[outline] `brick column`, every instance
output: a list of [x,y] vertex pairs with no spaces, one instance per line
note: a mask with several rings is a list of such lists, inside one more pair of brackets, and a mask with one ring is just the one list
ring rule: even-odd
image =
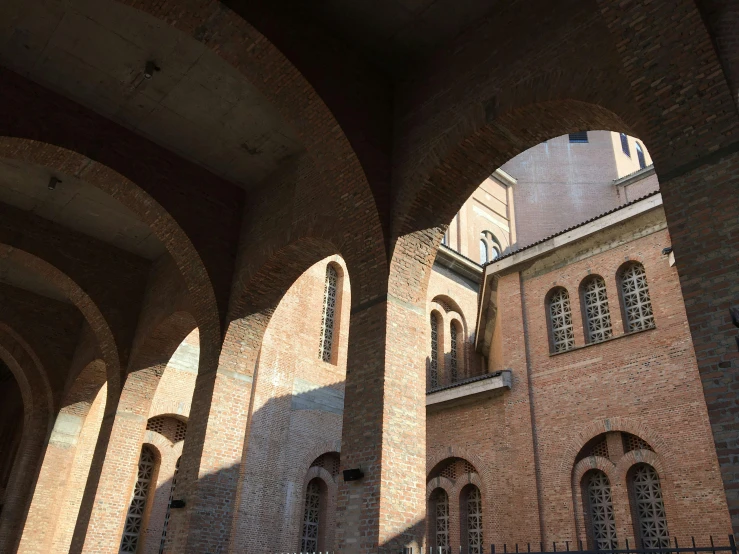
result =
[[415,305],[389,295],[379,301],[370,300],[353,307],[351,315],[341,458],[342,470],[360,468],[365,474],[361,480],[347,483],[340,477],[337,511],[337,533],[336,550],[343,554],[373,552],[397,552],[404,546],[412,546],[417,553],[425,533],[425,473],[426,451],[425,424],[425,339],[428,335],[425,305]]
[[739,307],[739,167],[739,153],[733,151],[708,159],[705,164],[661,182],[665,209],[694,347],[700,373],[734,531],[739,534],[739,358],[737,339],[739,329],[732,324],[728,308]]

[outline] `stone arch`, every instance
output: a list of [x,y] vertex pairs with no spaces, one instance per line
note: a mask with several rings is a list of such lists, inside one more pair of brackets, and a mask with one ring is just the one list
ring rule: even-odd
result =
[[45,371],[38,357],[27,343],[12,328],[0,322],[0,357],[10,369],[20,389],[24,408],[24,422],[22,438],[11,471],[5,495],[4,509],[0,518],[0,550],[13,552],[20,540],[41,464],[44,447],[51,431],[53,408],[53,398]]

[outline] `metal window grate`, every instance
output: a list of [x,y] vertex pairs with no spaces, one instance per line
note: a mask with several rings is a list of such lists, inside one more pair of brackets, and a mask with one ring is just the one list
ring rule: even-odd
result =
[[458,330],[456,325],[453,321],[450,325],[451,352],[450,355],[450,376],[452,384],[458,380],[458,348],[457,344],[458,340]]
[[660,482],[657,472],[650,465],[642,464],[633,471],[632,477],[633,497],[635,504],[635,510],[642,548],[661,548],[670,546],[669,538]]
[[606,475],[601,471],[592,471],[587,479],[586,486],[589,513],[590,533],[593,546],[598,550],[616,549],[618,545],[610,484]]
[[173,500],[181,458],[178,458],[176,462],[174,473],[172,479],[172,484],[170,489],[170,493],[166,510],[159,550],[159,554],[163,554],[165,548],[168,525],[171,514],[171,505]]
[[318,537],[320,506],[320,488],[317,482],[313,480],[308,485],[306,490],[305,507],[302,536],[301,545],[301,553],[314,553],[318,551]]
[[558,289],[551,297],[549,303],[549,308],[552,331],[553,347],[555,353],[566,351],[574,347],[574,334],[569,296],[565,289]]
[[319,358],[326,362],[331,362],[332,354],[337,291],[338,274],[336,270],[332,265],[327,265],[326,273],[322,319],[322,328],[319,352]]
[[587,323],[588,340],[592,343],[599,342],[612,337],[612,328],[607,296],[606,285],[604,279],[598,276],[594,276],[587,281],[584,288],[584,296],[585,312]]
[[644,267],[640,264],[634,264],[624,271],[621,282],[623,299],[626,316],[627,330],[629,332],[653,328],[655,325],[652,307]]
[[432,313],[430,317],[431,335],[431,349],[429,369],[430,371],[430,388],[436,388],[438,385],[438,321],[436,316]]
[[147,421],[146,429],[152,431],[156,432],[167,438],[170,442],[175,443],[184,440],[187,432],[187,423],[170,416],[155,416]]
[[628,433],[622,433],[623,442],[624,446],[624,452],[628,452],[636,450],[653,450],[649,444],[638,436]]
[[147,504],[148,494],[154,471],[155,459],[154,453],[150,447],[144,444],[140,457],[138,468],[137,480],[134,487],[133,495],[124,525],[124,530],[120,547],[120,553],[134,553],[137,551],[138,543],[142,529],[143,519]]
[[589,143],[587,131],[579,131],[581,132],[569,133],[569,143]]
[[444,490],[439,489],[435,494],[434,500],[435,504],[435,529],[437,552],[439,554],[449,554],[449,505],[448,496]]
[[473,487],[470,491],[467,498],[467,517],[468,539],[468,554],[484,554],[483,535],[482,510],[482,504],[480,491],[477,487]]

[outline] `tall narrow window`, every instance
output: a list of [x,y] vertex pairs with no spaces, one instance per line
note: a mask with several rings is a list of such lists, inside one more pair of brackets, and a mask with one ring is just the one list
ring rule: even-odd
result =
[[458,328],[455,322],[450,322],[450,329],[451,349],[450,358],[450,376],[451,382],[456,382],[458,379]]
[[639,165],[641,169],[645,168],[646,166],[646,162],[644,153],[642,148],[639,142],[636,142],[636,149]]
[[655,327],[654,317],[644,267],[640,264],[633,264],[623,272],[621,280],[621,285],[627,332],[638,331]]
[[612,336],[612,329],[605,282],[603,278],[599,276],[593,276],[586,281],[583,286],[585,319],[587,323],[587,327],[588,341],[592,343],[599,342],[607,339]]
[[569,297],[567,290],[563,288],[559,288],[550,296],[549,305],[549,312],[552,335],[553,351],[557,353],[566,351],[574,347],[574,334]]
[[484,554],[482,512],[482,504],[480,490],[474,485],[470,490],[467,497],[467,532],[468,554]]
[[610,550],[618,548],[615,522],[610,483],[605,473],[599,470],[594,470],[587,474],[584,481],[584,499],[587,505],[589,539],[591,543],[589,547],[599,550]]
[[620,133],[620,139],[623,153],[626,155],[630,157],[630,149],[628,141],[628,136],[624,133]]
[[587,131],[579,131],[581,132],[569,133],[569,143],[589,143]]
[[631,493],[635,519],[638,523],[638,530],[641,548],[664,548],[670,546],[668,530],[659,477],[654,468],[646,464],[640,464],[631,469],[630,475]]
[[156,458],[154,452],[148,445],[144,445],[141,452],[138,468],[137,479],[134,488],[133,495],[126,519],[119,553],[133,553],[137,551],[139,541],[148,502],[148,496],[152,479],[154,475]]
[[437,489],[432,498],[434,506],[435,539],[438,554],[449,554],[449,502],[447,493],[442,489]]
[[487,263],[489,261],[488,256],[488,249],[486,241],[484,239],[480,239],[480,264],[483,265]]
[[301,546],[301,553],[313,553],[318,552],[318,539],[320,508],[320,486],[317,479],[313,479],[308,485],[306,490],[305,505]]
[[338,276],[337,272],[333,265],[328,264],[326,272],[322,320],[322,329],[319,353],[319,357],[326,362],[331,362],[333,350],[333,342]]
[[430,374],[429,378],[430,384],[430,388],[436,388],[438,385],[438,321],[436,316],[433,312],[430,317],[431,337],[431,342],[430,367],[429,366]]
[[164,524],[163,525],[162,534],[159,551],[159,554],[163,554],[165,548],[168,525],[171,513],[171,505],[174,498],[174,495],[181,458],[178,458],[176,463],[171,485],[169,498],[165,514]]

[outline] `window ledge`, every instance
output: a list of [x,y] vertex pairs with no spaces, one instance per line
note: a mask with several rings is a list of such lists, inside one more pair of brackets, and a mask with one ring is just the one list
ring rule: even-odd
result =
[[656,325],[650,328],[624,333],[621,335],[612,337],[608,339],[602,341],[590,343],[581,346],[577,346],[563,352],[549,353],[549,357],[559,356],[571,353],[580,350],[587,348],[604,344],[612,341],[621,339],[627,337],[637,335],[641,333],[645,333],[651,331],[656,330]]
[[505,389],[511,389],[511,370],[505,370],[473,378],[439,389],[428,391],[426,395],[426,408],[444,408],[473,400],[478,400],[487,396],[491,396]]

